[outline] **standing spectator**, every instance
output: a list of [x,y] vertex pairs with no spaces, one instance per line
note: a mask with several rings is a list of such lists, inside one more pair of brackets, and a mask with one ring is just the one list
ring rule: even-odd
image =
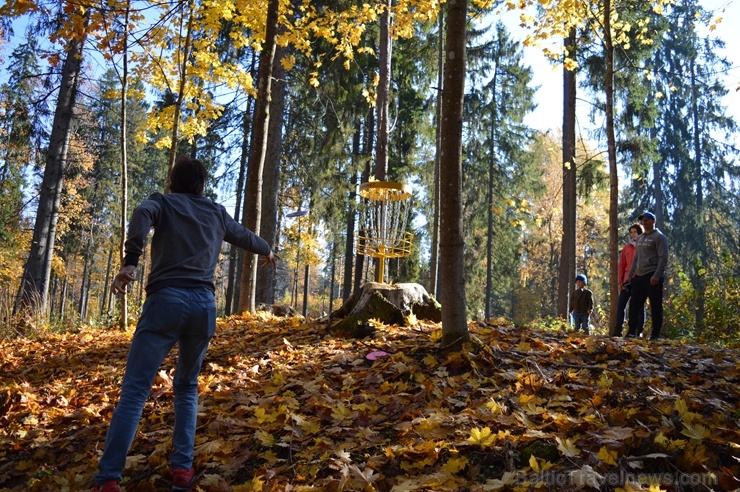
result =
[[627,278],[631,280],[631,297],[629,305],[629,323],[628,338],[635,338],[641,334],[642,326],[640,319],[640,312],[644,312],[645,302],[649,297],[650,303],[652,325],[651,340],[659,340],[663,319],[663,293],[664,279],[668,256],[668,241],[665,235],[655,227],[656,217],[652,212],[645,212],[639,217],[645,230],[638,238],[636,244],[636,252]]
[[587,277],[583,274],[578,274],[575,278],[576,288],[571,296],[570,305],[570,312],[574,328],[577,333],[582,329],[588,336],[589,332],[589,321],[593,308],[593,298],[592,291],[586,288],[587,282]]
[[[620,254],[618,265],[618,288],[619,294],[617,312],[617,321],[612,336],[622,336],[623,332],[623,326],[625,319],[625,314],[631,294],[630,278],[627,276],[632,264],[636,250],[636,245],[637,239],[643,231],[642,226],[638,223],[633,223],[629,229],[629,239],[627,243],[623,248]],[[638,321],[638,332],[641,332],[644,324],[644,310],[640,310],[640,318]]]
[[189,490],[195,479],[195,471],[192,465],[198,409],[198,378],[205,353],[216,328],[214,272],[224,240],[234,245],[263,256],[263,263],[275,266],[277,258],[266,241],[233,220],[223,206],[202,196],[208,173],[199,160],[184,156],[179,158],[170,173],[170,194],[154,193],[134,210],[128,229],[124,265],[113,281],[112,290],[115,294],[124,293],[128,284],[135,279],[135,270],[151,226],[154,230],[151,246],[152,265],[146,287],[147,297],[130,347],[119,401],[113,413],[95,480],[94,492],[118,492],[127,454],[132,443],[154,378],[161,364],[174,345],[178,344],[178,355],[173,384],[175,412],[172,453],[170,459],[173,492]]

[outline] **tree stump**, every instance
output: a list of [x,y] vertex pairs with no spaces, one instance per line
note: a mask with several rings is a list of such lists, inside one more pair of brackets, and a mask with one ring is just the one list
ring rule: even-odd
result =
[[260,304],[257,309],[259,311],[263,311],[271,313],[275,316],[280,317],[289,317],[298,316],[300,313],[293,308],[293,307],[289,305],[273,304]]
[[441,322],[441,306],[421,285],[414,283],[385,284],[372,282],[368,282],[353,294],[344,305],[332,314],[332,318],[343,318],[331,327],[332,332],[356,338],[361,338],[371,335],[375,328],[367,322],[371,319],[376,319],[386,324],[404,324],[406,316],[413,314],[416,318],[436,322]]

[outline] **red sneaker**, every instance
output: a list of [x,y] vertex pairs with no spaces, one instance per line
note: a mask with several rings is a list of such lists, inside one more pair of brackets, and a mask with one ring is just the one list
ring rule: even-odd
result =
[[173,470],[172,475],[172,491],[188,491],[193,484],[195,480],[195,471],[193,467],[189,469],[177,469]]
[[92,490],[92,492],[120,492],[120,488],[117,481],[111,480],[99,485],[95,485]]

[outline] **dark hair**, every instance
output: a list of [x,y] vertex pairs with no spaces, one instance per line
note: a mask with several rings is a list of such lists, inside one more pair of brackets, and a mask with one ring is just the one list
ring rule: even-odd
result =
[[208,174],[204,165],[197,159],[187,156],[180,156],[171,170],[169,176],[169,191],[173,193],[189,193],[201,196],[203,193]]
[[642,234],[644,231],[643,232],[643,228],[639,223],[635,223],[630,226],[629,230],[635,229],[638,233],[638,234]]

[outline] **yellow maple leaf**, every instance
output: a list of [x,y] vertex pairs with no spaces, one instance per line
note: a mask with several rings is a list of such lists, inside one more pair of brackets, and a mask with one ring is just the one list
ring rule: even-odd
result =
[[613,381],[607,374],[603,373],[602,373],[597,383],[600,388],[607,389],[611,387],[613,383]]
[[332,412],[332,417],[338,421],[342,421],[348,419],[352,416],[353,412],[351,408],[346,407],[343,403],[339,403],[339,404],[335,406]]
[[268,413],[263,407],[259,407],[255,409],[254,414],[255,417],[260,424],[266,423],[271,423],[275,421],[276,415],[272,413]]
[[654,442],[659,445],[663,446],[667,445],[668,441],[667,437],[662,432],[658,432],[660,433],[654,438]]
[[484,427],[483,429],[477,428],[473,428],[470,432],[470,437],[466,440],[470,443],[479,445],[483,447],[492,446],[495,442],[495,436],[491,434],[491,429],[488,427]]
[[485,405],[488,409],[493,415],[498,415],[503,413],[503,410],[501,406],[496,400],[492,398],[488,401]]
[[682,416],[688,411],[688,407],[686,402],[685,401],[685,400],[679,398],[674,402],[674,406],[680,416]]
[[414,460],[413,462],[406,461],[402,461],[401,467],[404,471],[409,472],[422,469],[428,466],[434,465],[436,461],[436,456],[430,456],[423,459]]
[[693,440],[698,440],[700,441],[709,437],[711,434],[708,428],[700,424],[691,425],[688,422],[684,422],[684,428],[681,432],[681,434]]
[[254,437],[258,439],[262,444],[268,447],[272,446],[275,441],[274,437],[269,433],[263,430],[259,430],[255,432]]
[[321,431],[322,427],[320,423],[316,421],[309,420],[305,420],[301,425],[301,427],[306,434],[311,435],[317,434]]
[[609,465],[616,466],[617,464],[616,460],[618,456],[616,451],[612,451],[606,448],[607,447],[603,447],[598,451],[597,457],[604,463]]
[[703,466],[708,460],[706,447],[700,444],[695,446],[686,446],[683,458],[689,463],[694,464],[699,466]]
[[437,360],[433,355],[429,354],[421,360],[427,367],[432,368],[436,367],[438,365],[438,361]]
[[580,455],[580,450],[576,447],[574,442],[570,439],[563,440],[559,437],[556,437],[556,441],[558,444],[558,449],[564,456],[571,457],[575,457]]
[[540,472],[540,467],[536,457],[534,456],[536,455],[531,455],[529,460],[529,464],[532,470],[536,473]]
[[648,492],[665,492],[668,490],[663,488],[660,485],[656,484],[651,484],[649,487]]
[[459,456],[451,459],[446,462],[442,467],[442,471],[449,474],[456,474],[461,471],[464,470],[468,463],[468,459],[463,456]]

